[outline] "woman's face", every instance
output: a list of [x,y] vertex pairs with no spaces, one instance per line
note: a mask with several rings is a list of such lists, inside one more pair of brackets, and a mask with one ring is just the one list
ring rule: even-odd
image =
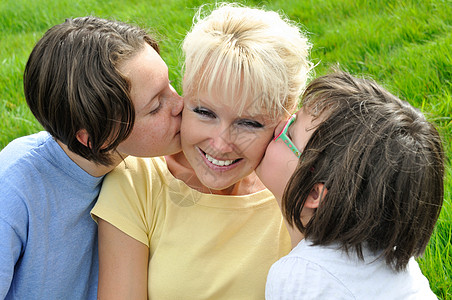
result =
[[[296,169],[298,162],[298,158],[281,138],[276,141],[272,140],[267,147],[265,154],[260,164],[256,169],[256,173],[262,182],[273,194],[277,199],[281,200],[286,186],[290,178]],[[302,108],[297,112],[295,122],[291,124],[286,133],[298,150],[303,151],[320,119],[315,119]],[[278,136],[286,123],[286,121],[282,121],[275,129],[275,136]]]
[[168,76],[168,69],[165,63],[157,52],[150,46],[147,43],[145,49],[134,57],[119,67],[119,69],[129,80],[131,84],[131,89],[130,94],[135,110],[135,122],[131,133],[128,138],[119,145],[117,149],[120,153],[128,155],[140,156],[144,157],[165,155],[175,153],[180,151],[180,136],[181,112],[183,107],[183,103],[182,99],[173,88],[170,84]]
[[184,106],[181,130],[181,138],[182,150],[201,183],[210,189],[217,190],[225,189],[230,187],[252,173],[262,158],[268,143],[272,137],[276,123],[265,114],[259,115],[244,110],[240,116],[238,105],[232,106],[213,93],[210,98],[207,93],[200,93],[197,98],[187,96],[184,100]]

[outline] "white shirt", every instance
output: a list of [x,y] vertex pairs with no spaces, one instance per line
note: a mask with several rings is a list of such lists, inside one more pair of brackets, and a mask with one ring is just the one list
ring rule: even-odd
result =
[[265,293],[267,300],[280,299],[392,299],[438,299],[430,289],[428,281],[424,276],[415,260],[411,258],[406,270],[401,272],[395,272],[386,265],[384,260],[364,249],[363,253],[365,261],[359,260],[353,251],[348,255],[343,251],[339,250],[337,245],[327,246],[312,246],[309,241],[302,240],[290,253],[273,264],[268,274]]

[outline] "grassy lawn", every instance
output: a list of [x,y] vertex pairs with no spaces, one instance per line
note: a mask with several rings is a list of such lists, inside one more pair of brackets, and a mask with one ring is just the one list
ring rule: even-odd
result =
[[[452,1],[446,0],[405,1],[353,0],[296,0],[290,1],[240,1],[245,4],[256,6],[263,5],[270,9],[284,12],[289,18],[300,23],[308,33],[313,45],[312,58],[317,64],[316,75],[324,75],[336,64],[355,75],[365,75],[375,79],[389,90],[422,110],[430,120],[436,123],[443,137],[446,150],[447,162],[444,206],[438,223],[425,255],[419,261],[422,270],[429,280],[433,290],[440,299],[452,299],[452,250],[451,246],[452,228],[452,98]],[[158,34],[164,59],[170,67],[170,79],[175,81],[176,87],[180,93],[181,69],[180,43],[191,24],[193,14],[202,1],[166,0],[145,1],[141,0],[84,0],[1,0],[0,5],[0,126],[0,150],[15,138],[42,130],[27,108],[23,95],[22,74],[27,58],[35,43],[47,29],[69,17],[89,15],[116,19],[150,28]]]

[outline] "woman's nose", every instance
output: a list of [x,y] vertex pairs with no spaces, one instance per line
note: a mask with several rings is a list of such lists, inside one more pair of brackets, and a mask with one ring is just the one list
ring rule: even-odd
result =
[[220,154],[231,153],[234,149],[234,139],[231,134],[230,129],[231,128],[224,128],[223,126],[218,129],[218,131],[212,136],[210,146],[215,153]]

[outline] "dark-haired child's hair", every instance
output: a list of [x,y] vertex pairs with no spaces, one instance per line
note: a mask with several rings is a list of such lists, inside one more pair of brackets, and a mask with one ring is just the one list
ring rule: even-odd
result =
[[[434,126],[425,119],[424,115],[406,102],[399,99],[371,80],[356,78],[341,71],[315,79],[307,88],[303,97],[303,109],[322,120],[320,125],[315,129],[300,158],[298,166],[287,187],[282,200],[283,211],[289,223],[295,226],[316,245],[326,245],[337,242],[345,252],[355,251],[362,260],[362,247],[379,252],[389,266],[397,271],[404,270],[411,256],[417,257],[424,252],[440,213],[443,200],[444,155],[440,137]],[[316,183],[323,183],[328,192],[321,199],[319,205],[310,221],[304,226],[300,219],[305,200]]]
[[[111,150],[115,150],[119,143],[126,139],[133,128],[135,116],[135,110],[129,94],[131,86],[129,80],[118,71],[118,66],[138,53],[148,44],[159,52],[158,43],[142,29],[125,23],[93,17],[82,17],[73,19],[67,19],[64,23],[56,25],[49,29],[37,43],[29,57],[24,74],[24,90],[27,103],[34,115],[44,128],[55,138],[66,144],[71,151],[87,159],[108,166],[111,162]],[[75,136],[80,129],[85,129],[89,136],[88,147],[80,143]]]

